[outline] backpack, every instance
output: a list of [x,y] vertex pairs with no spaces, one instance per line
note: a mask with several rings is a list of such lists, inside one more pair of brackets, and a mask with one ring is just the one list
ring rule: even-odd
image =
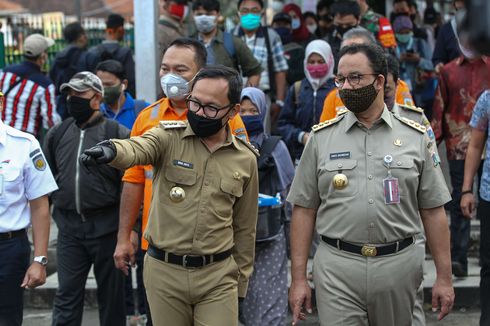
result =
[[[259,151],[260,155],[257,163],[259,176],[259,193],[268,195],[275,196],[278,191],[273,183],[277,176],[277,172],[276,167],[272,153],[275,148],[281,139],[281,136],[271,136],[271,137],[264,139]],[[273,240],[279,235],[282,225],[284,210],[282,205],[278,206],[269,206],[259,207],[256,229],[256,242],[263,242]]]
[[[59,126],[53,131],[53,135],[51,141],[48,145],[49,156],[53,159],[53,163],[50,165],[53,175],[55,175],[56,171],[55,156],[55,152],[61,140],[64,136],[69,127],[75,122],[74,117],[69,117],[61,122]],[[106,123],[105,128],[105,139],[118,138],[119,134],[119,123],[105,118]]]
[[234,37],[231,33],[227,32],[223,32],[223,44],[229,56],[233,59],[235,58],[236,52],[235,46],[233,41],[233,37]]

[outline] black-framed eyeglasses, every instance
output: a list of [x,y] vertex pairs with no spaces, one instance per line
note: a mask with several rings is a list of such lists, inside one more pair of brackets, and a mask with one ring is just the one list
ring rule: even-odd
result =
[[263,9],[255,7],[253,8],[243,8],[239,9],[239,13],[242,15],[245,15],[250,13],[255,14],[259,14],[263,11],[261,10]]
[[346,76],[348,77],[340,76],[336,76],[334,80],[336,87],[339,88],[343,87],[344,84],[346,80],[348,81],[351,86],[355,86],[359,85],[364,76],[370,76],[370,75],[374,76],[378,76],[380,74],[378,73],[373,73],[371,74],[353,74]]
[[204,115],[208,118],[215,118],[220,110],[228,109],[232,107],[234,105],[230,103],[230,104],[227,105],[222,107],[218,107],[211,105],[207,104],[203,104],[199,101],[196,99],[189,97],[186,100],[186,105],[189,110],[195,113],[202,109],[204,113]]

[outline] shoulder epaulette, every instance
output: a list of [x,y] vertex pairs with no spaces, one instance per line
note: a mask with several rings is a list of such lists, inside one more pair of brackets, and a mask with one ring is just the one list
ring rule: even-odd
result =
[[392,116],[394,116],[395,117],[403,123],[422,133],[425,133],[427,129],[426,127],[412,120],[405,117],[402,117],[396,114]]
[[422,108],[410,105],[402,104],[398,104],[398,106],[402,107],[404,109],[420,113],[424,113],[424,110]]
[[344,114],[350,111],[345,107],[342,107],[338,109],[337,112],[337,116],[343,115]]
[[164,121],[160,121],[161,127],[162,125],[164,129],[171,129],[184,128],[188,125],[187,124],[185,121],[175,120],[162,120]]
[[234,137],[244,144],[258,157],[260,156],[258,149],[245,139],[243,139],[240,137]]
[[340,114],[342,115],[339,115],[335,118],[322,122],[313,126],[312,127],[312,131],[315,132],[316,132],[322,129],[337,123],[338,122],[346,115],[344,114]]

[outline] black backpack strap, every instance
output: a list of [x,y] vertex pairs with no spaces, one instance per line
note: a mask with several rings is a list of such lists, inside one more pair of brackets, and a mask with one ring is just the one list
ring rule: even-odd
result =
[[262,27],[264,34],[267,51],[267,62],[269,81],[271,103],[275,101],[276,93],[275,76],[273,58],[273,54],[270,42],[269,32],[268,27]]
[[19,77],[19,80],[16,81],[3,95],[4,98],[6,98],[9,93],[19,84],[24,80],[27,80],[30,76],[31,75],[30,73],[26,75],[15,75]]
[[272,156],[272,153],[277,145],[281,139],[281,137],[279,136],[270,136],[264,140],[261,147],[260,148],[259,153],[260,151],[260,156],[258,160],[258,169],[260,170],[264,168],[266,168],[270,166],[272,162],[270,160]]

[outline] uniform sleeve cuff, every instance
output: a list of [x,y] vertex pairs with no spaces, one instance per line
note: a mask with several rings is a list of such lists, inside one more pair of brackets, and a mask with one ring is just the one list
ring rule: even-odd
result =
[[243,280],[239,280],[238,283],[238,297],[244,298],[246,296],[248,287],[248,279],[247,281]]

